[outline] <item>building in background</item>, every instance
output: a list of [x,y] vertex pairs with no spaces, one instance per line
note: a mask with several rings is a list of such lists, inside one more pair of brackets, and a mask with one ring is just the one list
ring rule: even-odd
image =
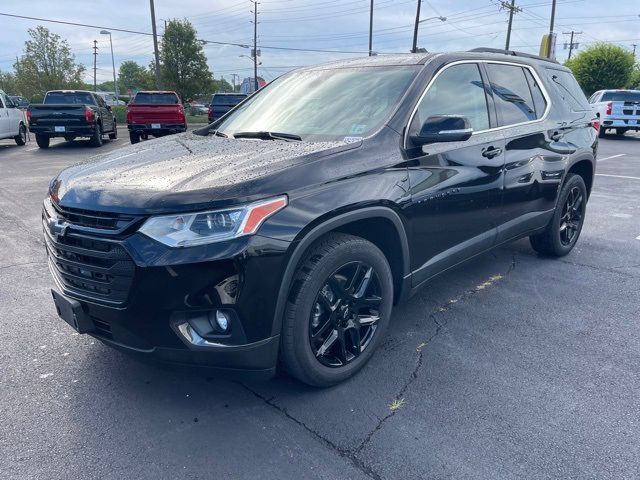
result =
[[[254,77],[246,77],[242,82],[240,86],[240,93],[247,94],[252,94],[255,90],[255,82]],[[267,82],[261,77],[258,77],[258,85],[260,89],[265,86]]]

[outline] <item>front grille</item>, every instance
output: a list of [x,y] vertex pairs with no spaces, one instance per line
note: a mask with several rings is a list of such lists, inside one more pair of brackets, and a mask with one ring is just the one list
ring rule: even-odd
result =
[[[44,236],[50,269],[55,280],[64,293],[76,298],[90,300],[109,305],[123,305],[127,300],[135,271],[135,264],[118,240],[74,232],[73,227],[77,224],[71,223],[71,217],[65,217],[70,229],[63,236],[51,232],[49,225],[53,213],[46,204],[43,213]],[[113,235],[115,232],[105,228],[106,233]],[[56,207],[55,214],[59,211]]]
[[50,202],[56,214],[60,219],[65,221],[70,224],[85,227],[97,229],[114,230],[122,231],[138,219],[138,217],[131,215],[118,214],[95,211],[73,208],[63,207],[52,202]]

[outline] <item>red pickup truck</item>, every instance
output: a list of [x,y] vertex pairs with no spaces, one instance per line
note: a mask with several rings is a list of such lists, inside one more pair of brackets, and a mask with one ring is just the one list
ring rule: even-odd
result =
[[150,135],[157,137],[186,131],[187,125],[184,109],[177,94],[172,91],[139,91],[128,105],[126,112],[131,144],[138,143],[141,139],[146,139]]

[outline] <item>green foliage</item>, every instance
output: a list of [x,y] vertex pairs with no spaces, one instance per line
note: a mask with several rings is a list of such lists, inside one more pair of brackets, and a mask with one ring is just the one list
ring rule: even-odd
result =
[[112,106],[112,112],[116,118],[116,120],[118,125],[126,125],[127,122],[126,117],[126,106]]
[[15,74],[15,87],[17,92],[33,101],[43,98],[45,92],[49,90],[67,88],[65,89],[82,88],[82,75],[85,70],[84,66],[76,63],[66,40],[42,26],[38,26],[34,29],[29,29],[28,32],[31,39],[25,42],[24,53],[14,64]]
[[133,92],[140,90],[149,90],[155,88],[155,80],[153,72],[140,65],[134,61],[125,61],[120,66],[118,76],[119,88],[121,94],[126,94],[129,90]]
[[233,86],[229,82],[224,79],[219,80],[213,79],[210,83],[208,93],[229,93],[233,92]]
[[640,64],[636,64],[635,68],[631,76],[631,78],[627,86],[627,88],[631,89],[640,90]]
[[164,89],[175,90],[184,102],[203,92],[207,92],[212,80],[212,75],[209,70],[203,48],[203,44],[196,39],[196,30],[188,20],[173,20],[168,22],[162,38],[160,55],[161,61],[161,70]]
[[616,45],[600,42],[582,51],[565,64],[572,70],[578,82],[588,97],[596,90],[625,88],[632,79],[635,61],[633,54],[625,49]]
[[20,95],[17,92],[16,82],[15,75],[10,72],[4,72],[0,71],[0,89],[11,95]]

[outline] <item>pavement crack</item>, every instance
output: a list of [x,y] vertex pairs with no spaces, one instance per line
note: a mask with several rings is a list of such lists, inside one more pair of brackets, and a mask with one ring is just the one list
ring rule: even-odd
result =
[[30,262],[18,263],[6,265],[0,265],[0,270],[9,269],[9,268],[25,266],[34,265],[44,265],[48,262],[42,261],[34,261]]
[[287,418],[295,423],[313,435],[317,439],[327,447],[335,452],[341,457],[346,459],[356,468],[368,477],[375,480],[382,480],[382,477],[356,457],[354,451],[341,448],[323,435],[289,413],[286,408],[283,408],[273,401],[273,397],[266,397],[243,383],[239,383],[242,387],[269,406],[276,410]]

